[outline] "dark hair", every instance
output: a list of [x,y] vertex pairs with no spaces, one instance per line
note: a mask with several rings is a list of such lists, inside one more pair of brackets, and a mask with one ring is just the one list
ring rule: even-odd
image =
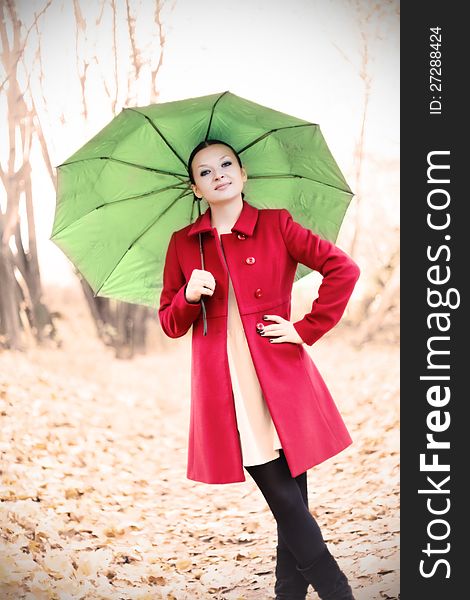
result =
[[[189,158],[187,167],[189,176],[191,183],[195,184],[195,182],[192,170],[192,163],[195,156],[200,150],[209,146],[216,144],[221,144],[226,146],[231,149],[237,160],[241,169],[243,166],[241,160],[238,154],[231,145],[226,142],[220,140],[214,139],[207,139],[199,143],[192,151]],[[242,198],[244,198],[244,195],[242,191]]]

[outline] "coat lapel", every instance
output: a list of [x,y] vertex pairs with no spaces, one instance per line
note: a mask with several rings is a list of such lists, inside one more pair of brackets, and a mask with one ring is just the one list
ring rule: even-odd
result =
[[[259,210],[243,199],[243,207],[238,219],[232,228],[232,232],[241,233],[248,236],[252,236],[257,222]],[[209,207],[201,216],[197,218],[193,225],[189,230],[187,235],[190,236],[205,232],[212,232],[211,219],[211,208]]]

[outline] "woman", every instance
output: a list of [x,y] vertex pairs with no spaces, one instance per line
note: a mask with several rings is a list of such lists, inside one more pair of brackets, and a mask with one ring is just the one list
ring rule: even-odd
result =
[[[188,161],[188,170],[194,195],[207,201],[210,208],[193,223],[173,233],[167,250],[159,312],[160,321],[165,334],[174,338],[182,336],[192,327],[191,405],[187,475],[188,479],[208,483],[227,483],[245,481],[243,467],[254,480],[265,498],[277,523],[278,536],[275,591],[277,600],[304,600],[310,583],[323,600],[353,600],[352,591],[345,576],[328,550],[318,525],[308,509],[307,469],[340,452],[353,442],[323,380],[302,344],[311,345],[340,320],[359,275],[359,268],[344,252],[294,221],[286,209],[257,209],[244,199],[243,190],[247,175],[239,156],[231,146],[219,140],[206,140],[193,149]],[[311,311],[298,321],[290,322],[292,284],[299,261],[322,273],[323,280]],[[198,234],[202,234],[205,268],[201,269]],[[207,335],[203,333],[201,297],[206,307]]]

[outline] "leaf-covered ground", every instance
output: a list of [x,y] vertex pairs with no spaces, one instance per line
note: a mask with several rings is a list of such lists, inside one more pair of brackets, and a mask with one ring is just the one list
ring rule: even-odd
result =
[[[4,600],[114,600],[187,599],[266,600],[273,598],[276,526],[267,504],[249,474],[245,483],[210,485],[186,480],[186,460],[189,413],[190,336],[173,341],[132,361],[118,360],[97,341],[85,307],[80,303],[60,321],[61,349],[46,348],[0,353],[1,470],[0,505],[0,597]],[[372,343],[358,349],[350,343],[354,332],[338,327],[308,350],[327,382],[355,442],[341,454],[308,471],[309,505],[331,550],[350,579],[357,600],[399,599],[399,370],[397,345]],[[312,589],[307,598],[318,598]]]

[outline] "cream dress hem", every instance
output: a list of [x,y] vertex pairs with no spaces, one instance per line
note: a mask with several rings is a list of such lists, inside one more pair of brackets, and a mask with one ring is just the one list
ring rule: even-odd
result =
[[[241,446],[244,466],[252,466],[268,462],[279,457],[279,450],[282,446],[261,389],[244,331],[232,282],[229,274],[227,341],[227,352],[231,378],[238,430]],[[223,248],[221,243],[222,254]]]

